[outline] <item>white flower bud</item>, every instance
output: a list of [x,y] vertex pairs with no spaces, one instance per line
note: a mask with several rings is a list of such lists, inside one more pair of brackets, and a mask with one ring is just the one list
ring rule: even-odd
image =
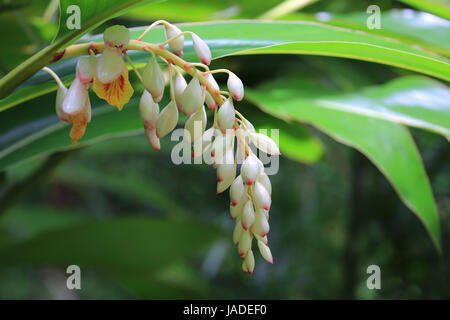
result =
[[259,166],[255,156],[253,155],[249,155],[244,161],[241,167],[241,175],[245,184],[248,185],[252,185],[255,181],[258,175],[259,170]]
[[248,252],[244,261],[247,267],[249,274],[252,274],[254,270],[255,265],[255,261],[253,253],[251,249]]
[[251,122],[246,119],[244,119],[244,124],[247,129],[248,131],[249,129],[249,131],[254,133],[255,131],[255,129]]
[[155,57],[153,55],[149,60],[142,73],[143,83],[145,87],[151,94],[155,102],[159,102],[161,99],[164,92],[165,83],[165,79],[162,71]]
[[202,137],[206,126],[207,116],[203,105],[198,111],[190,116],[187,120],[185,124],[184,140],[188,143],[190,143]]
[[121,51],[114,47],[106,47],[101,55],[98,59],[96,71],[96,75],[99,81],[104,84],[112,82],[120,76],[123,70],[125,64],[123,60]]
[[268,239],[266,234],[264,237],[261,237],[261,236],[257,234],[253,234],[257,240],[261,241],[266,245],[268,245]]
[[249,230],[243,230],[240,237],[238,246],[238,250],[240,257],[244,259],[247,253],[250,249],[251,247],[252,237]]
[[237,245],[239,242],[242,232],[244,231],[242,227],[240,217],[238,217],[236,221],[236,223],[233,232],[233,241],[234,245]]
[[160,141],[156,134],[156,128],[151,129],[147,128],[145,131],[146,137],[151,146],[156,150],[160,150]]
[[76,75],[82,83],[89,83],[93,81],[93,78],[97,62],[97,58],[94,56],[90,56],[86,57],[80,57],[77,63],[76,71]]
[[263,209],[268,211],[270,210],[271,202],[271,198],[267,190],[266,189],[260,182],[256,181],[255,184],[253,195],[253,199],[256,207],[263,208]]
[[250,200],[248,200],[245,204],[243,209],[242,220],[242,226],[244,230],[248,230],[252,225],[254,222],[255,218],[255,214],[252,201]]
[[141,97],[139,105],[140,115],[145,129],[154,129],[156,126],[156,122],[159,112],[159,107],[157,103],[155,103],[150,93],[145,89]]
[[273,259],[270,248],[264,243],[260,240],[258,240],[258,247],[261,254],[264,259],[270,263],[273,264]]
[[272,194],[272,188],[270,180],[266,173],[265,174],[264,170],[260,170],[257,179],[257,181],[261,183],[270,195]]
[[63,85],[58,84],[58,88],[56,97],[55,106],[56,111],[57,115],[61,121],[68,122],[69,120],[68,115],[64,112],[63,111],[62,107],[63,101],[67,93],[68,89]]
[[181,112],[183,112],[181,104],[183,92],[184,92],[187,86],[187,82],[186,81],[180,72],[177,72],[175,76],[174,83],[173,81],[175,97],[178,109]]
[[244,200],[242,200],[235,206],[234,207],[231,203],[230,206],[230,213],[231,219],[234,219],[238,217],[241,217],[243,211],[244,205],[245,204]]
[[233,182],[230,188],[230,198],[231,204],[232,206],[236,206],[241,202],[245,195],[245,189],[241,175],[239,175]]
[[244,95],[244,89],[242,81],[232,72],[229,72],[229,78],[228,76],[227,86],[229,91],[235,100],[239,101],[243,99]]
[[217,193],[221,193],[227,189],[232,183],[235,178],[236,174],[236,165],[234,161],[234,153],[233,149],[229,149],[226,153],[221,162],[217,168],[217,181],[218,179],[217,188]]
[[255,213],[255,219],[252,225],[251,230],[254,234],[257,234],[262,237],[266,236],[270,229],[269,224],[263,211],[263,209],[259,208],[258,208]]
[[194,113],[202,107],[204,102],[203,90],[197,77],[193,77],[187,86],[183,93],[181,97],[181,108],[186,116],[188,116]]
[[229,129],[233,128],[235,121],[235,112],[234,108],[230,99],[228,99],[221,105],[217,113],[217,121],[220,128],[223,132],[227,129]]
[[71,115],[75,115],[82,111],[86,104],[88,99],[88,91],[83,83],[77,78],[75,78],[68,90],[63,100],[62,105],[62,111],[67,114]]
[[116,47],[121,49],[125,49],[127,46],[130,40],[130,34],[129,30],[125,27],[121,25],[116,25],[109,27],[104,31],[104,35],[103,36],[105,44],[108,46]]
[[165,106],[158,116],[156,124],[156,133],[158,138],[162,138],[169,133],[176,127],[178,120],[178,110],[175,101],[171,101],[170,103]]
[[243,272],[246,272],[247,274],[248,270],[245,260],[243,261],[242,262],[242,268]]
[[274,141],[271,138],[264,134],[258,133],[250,133],[250,138],[252,142],[257,148],[266,153],[272,155],[280,155],[280,152],[278,147]]
[[[169,46],[172,51],[173,52],[180,57],[184,56],[183,55],[184,40],[184,36],[180,36],[175,39],[169,42]],[[169,23],[164,25],[165,29],[166,39],[168,40],[174,37],[182,32],[178,27],[172,24]]]
[[192,35],[193,46],[197,56],[203,64],[208,65],[210,64],[211,60],[211,52],[207,44],[198,36],[194,33]]

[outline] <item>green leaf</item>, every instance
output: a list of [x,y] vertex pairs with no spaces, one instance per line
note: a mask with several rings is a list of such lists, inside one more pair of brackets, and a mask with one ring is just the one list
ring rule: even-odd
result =
[[450,2],[447,0],[429,0],[425,1],[421,0],[398,0],[418,9],[429,12],[442,17],[448,20],[450,20]]
[[[79,0],[75,2],[70,0],[60,0],[60,13],[59,30],[52,44],[46,47],[22,63],[0,80],[0,97],[4,97],[24,81],[41,69],[45,65],[49,64],[57,58],[54,54],[59,50],[71,43],[106,20],[116,17],[125,13],[132,9],[142,5],[156,1],[154,0]],[[68,12],[68,7],[73,5],[79,6],[80,14],[80,28],[71,30],[67,26],[67,19],[74,14],[73,10]]]
[[129,271],[146,272],[160,268],[179,259],[199,251],[221,235],[221,231],[212,226],[196,222],[172,222],[156,219],[136,217],[132,218],[115,218],[103,221],[93,221],[80,223],[66,227],[47,231],[11,245],[4,245],[0,250],[0,266],[21,265],[46,265],[65,266],[77,263],[81,268],[88,267],[110,271]]
[[[247,90],[246,96],[265,111],[277,117],[288,120],[295,120],[311,124],[340,142],[356,149],[368,157],[390,182],[402,200],[422,221],[436,246],[440,251],[440,231],[438,215],[430,185],[419,154],[414,142],[407,129],[401,125],[385,120],[353,112],[352,106],[358,94],[348,98],[337,96],[323,97],[323,89],[314,84],[300,81],[269,83],[256,90]],[[409,101],[412,108],[417,104],[415,100],[401,100],[402,95],[393,90],[386,89],[396,84],[391,82],[385,89],[382,85],[377,94],[373,94],[378,100],[372,99],[360,92],[361,101],[369,101],[380,108],[390,109],[395,103],[386,105],[382,103],[390,100],[400,102],[402,108]],[[330,103],[324,103],[324,101],[331,102],[336,101],[340,107],[329,107]]]
[[[212,22],[181,25],[181,30],[191,30],[206,40],[211,49],[214,59],[230,55],[241,54],[306,54],[332,56],[356,59],[390,65],[423,73],[450,81],[450,65],[447,59],[433,55],[429,53],[394,40],[379,37],[372,34],[310,22],[272,22],[250,21],[233,21],[231,22]],[[10,74],[0,81],[0,96],[4,95],[28,77]],[[143,40],[158,43],[164,41],[163,28],[157,28],[145,36]],[[187,41],[185,49],[185,58],[189,61],[197,61],[191,41]],[[37,57],[30,76],[50,61]],[[148,54],[130,52],[130,56],[137,62],[143,62],[148,60]],[[137,38],[145,28],[137,28],[132,30],[132,38]],[[102,41],[102,37],[98,36],[85,41]],[[0,110],[4,108],[4,102],[0,100]],[[18,100],[20,96],[19,89],[15,94]],[[42,75],[38,77],[49,80],[51,79]],[[21,77],[19,82],[15,77]],[[73,66],[76,60],[72,59]],[[12,102],[8,102],[9,108]]]

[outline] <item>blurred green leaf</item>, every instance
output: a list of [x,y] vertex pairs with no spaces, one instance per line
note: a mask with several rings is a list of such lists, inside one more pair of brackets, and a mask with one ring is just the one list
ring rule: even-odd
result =
[[101,221],[86,222],[40,233],[28,239],[0,248],[0,266],[21,265],[47,265],[64,266],[76,264],[82,267],[100,269],[110,271],[135,272],[147,272],[158,269],[177,260],[190,255],[204,248],[221,234],[220,230],[212,226],[197,222],[178,222],[136,217],[134,218],[117,218]]
[[417,106],[418,99],[413,96],[407,98],[408,92],[415,92],[407,90],[405,99],[401,99],[402,94],[396,90],[392,90],[400,81],[389,83],[386,87],[382,86],[378,89],[372,87],[370,96],[362,93],[347,97],[333,96],[324,97],[324,89],[307,81],[297,81],[283,81],[267,83],[257,90],[247,90],[246,96],[265,111],[275,116],[288,120],[292,119],[312,124],[341,143],[351,146],[366,155],[388,179],[402,200],[422,221],[436,246],[440,251],[440,233],[439,220],[430,185],[419,154],[414,142],[407,129],[395,123],[365,115],[361,110],[355,113],[353,107],[357,101],[356,105],[360,108],[369,102],[368,109],[373,111],[374,105],[381,111],[392,109],[392,106],[404,108]]
[[442,17],[448,20],[450,20],[450,1],[446,0],[429,0],[425,1],[421,0],[398,0],[418,9],[429,12]]

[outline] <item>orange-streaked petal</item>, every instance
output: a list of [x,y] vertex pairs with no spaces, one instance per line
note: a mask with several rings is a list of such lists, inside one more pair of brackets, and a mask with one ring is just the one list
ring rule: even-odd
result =
[[85,112],[80,112],[80,113],[73,115],[69,115],[72,126],[70,133],[71,140],[73,145],[77,144],[78,140],[82,138],[85,132],[88,121],[87,113]]
[[129,81],[128,74],[128,69],[124,63],[121,75],[113,81],[109,83],[104,84],[98,80],[96,74],[94,77],[93,89],[96,94],[101,98],[107,101],[110,105],[115,106],[120,110],[124,107],[122,106],[127,103],[131,97],[134,91]]

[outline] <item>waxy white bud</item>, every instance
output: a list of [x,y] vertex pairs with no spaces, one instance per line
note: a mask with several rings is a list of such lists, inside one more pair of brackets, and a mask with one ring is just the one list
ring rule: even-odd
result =
[[63,111],[62,107],[63,101],[67,93],[68,89],[63,85],[58,84],[58,88],[56,98],[55,107],[57,115],[61,121],[68,122],[69,120],[68,115],[64,112]]
[[238,250],[240,257],[244,259],[247,253],[250,249],[251,248],[252,236],[249,230],[243,230],[240,237],[238,246]]
[[252,225],[251,229],[254,234],[258,234],[262,237],[266,236],[270,229],[269,224],[263,211],[263,209],[259,208],[258,208],[255,213],[255,219]]
[[264,259],[270,263],[273,264],[273,259],[270,248],[264,243],[260,240],[258,240],[258,247],[261,254]]
[[156,133],[158,138],[162,138],[169,133],[176,127],[178,120],[178,110],[175,101],[171,101],[170,103],[165,106],[158,116],[156,124]]
[[193,46],[197,56],[203,64],[208,65],[210,64],[211,60],[211,52],[207,44],[198,36],[194,33],[192,35]]
[[234,207],[231,203],[230,206],[230,213],[231,219],[234,219],[238,217],[241,217],[243,211],[244,205],[245,204],[244,200],[242,200],[235,206]]
[[233,149],[229,149],[226,153],[221,162],[217,168],[217,181],[218,179],[217,188],[217,193],[221,193],[227,189],[232,183],[235,178],[236,174],[236,165],[234,161],[234,153]]
[[[214,110],[218,105],[211,94],[207,91],[206,93],[205,100],[207,105],[210,110]],[[206,77],[206,78],[216,91],[220,91],[220,89],[217,83],[212,74],[209,73]]]
[[220,129],[224,132],[225,132],[225,130],[233,128],[235,121],[235,112],[234,108],[230,99],[228,99],[221,105],[217,113],[217,121]]
[[88,91],[85,84],[81,83],[81,81],[77,78],[75,78],[68,90],[63,100],[62,105],[62,111],[67,114],[71,115],[75,115],[82,111],[86,105],[88,98]]
[[246,272],[247,274],[248,270],[245,260],[243,261],[242,262],[242,268],[243,272]]
[[268,245],[268,239],[266,234],[264,237],[261,237],[261,236],[257,234],[253,234],[257,240],[261,241],[266,245]]
[[240,217],[238,217],[236,221],[236,223],[233,232],[233,241],[234,245],[237,245],[240,239],[242,232],[244,231],[241,224]]
[[243,209],[242,222],[242,227],[245,229],[243,230],[247,230],[251,227],[255,220],[255,214],[252,201],[250,200],[248,200],[245,204]]
[[[173,40],[169,42],[169,46],[170,48],[177,56],[182,57],[183,55],[184,40],[184,36],[182,35]],[[168,40],[176,36],[182,32],[178,27],[172,24],[169,23],[164,25],[165,28],[166,38]]]
[[180,72],[177,72],[175,76],[174,83],[173,81],[175,97],[178,109],[181,112],[183,112],[181,104],[183,92],[184,92],[187,86],[187,82],[186,81]]
[[123,70],[125,64],[123,60],[121,51],[114,47],[106,47],[101,55],[98,59],[96,71],[96,75],[99,81],[104,84],[109,83],[113,81],[119,77]]
[[263,208],[263,209],[268,211],[270,210],[271,202],[271,198],[267,190],[266,189],[260,182],[256,181],[255,184],[253,195],[253,199],[256,207]]
[[252,142],[257,148],[266,153],[272,155],[280,155],[280,152],[278,147],[274,141],[271,138],[264,134],[258,133],[250,133],[250,138]]
[[130,31],[124,26],[120,25],[116,25],[114,26],[108,27],[104,32],[103,38],[106,45],[116,47],[121,49],[125,49],[127,46],[130,40]]
[[181,108],[186,116],[188,116],[194,113],[202,107],[204,102],[203,90],[197,77],[193,77],[187,86],[183,93],[181,97]]
[[227,86],[229,91],[235,100],[239,101],[243,99],[244,95],[244,89],[242,81],[232,72],[229,72],[229,78],[228,76]]
[[249,155],[244,161],[241,167],[241,175],[246,185],[252,185],[255,181],[258,175],[259,170],[259,166],[255,156],[253,155]]
[[241,202],[245,195],[245,189],[241,175],[240,175],[236,177],[236,178],[233,182],[230,188],[230,198],[231,204],[232,206],[236,206]]
[[151,94],[155,102],[159,102],[163,96],[165,84],[165,79],[162,71],[155,57],[153,55],[149,60],[142,73],[143,83],[145,87]]
[[190,116],[186,121],[185,126],[184,139],[188,144],[202,137],[206,126],[207,116],[203,105],[198,111]]
[[253,253],[251,249],[248,252],[244,261],[247,267],[249,274],[252,274],[254,270],[255,264],[254,254]]
[[156,122],[159,112],[159,108],[158,104],[154,102],[153,98],[150,93],[145,89],[141,97],[139,105],[140,115],[145,129],[154,129],[156,126]]
[[86,57],[80,57],[80,58],[77,63],[76,71],[76,75],[79,80],[83,83],[89,83],[93,81],[93,78],[97,62],[97,58],[94,56],[90,56]]
[[270,195],[272,194],[272,188],[270,180],[266,173],[265,174],[264,169],[262,170],[260,169],[257,179],[257,181],[261,183]]
[[152,128],[154,129],[145,129],[145,131],[146,137],[151,146],[156,150],[160,150],[160,141],[156,134],[156,128]]

